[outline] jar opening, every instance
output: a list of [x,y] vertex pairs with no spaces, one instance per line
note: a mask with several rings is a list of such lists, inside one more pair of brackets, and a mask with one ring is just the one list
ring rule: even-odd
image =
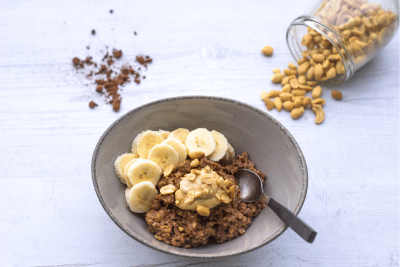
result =
[[307,34],[307,28],[310,28],[317,32],[326,38],[338,52],[344,65],[344,73],[336,75],[336,77],[325,81],[320,81],[325,85],[337,85],[342,83],[350,78],[354,74],[356,65],[350,52],[346,49],[345,42],[341,37],[339,33],[335,32],[334,27],[330,27],[327,23],[323,23],[319,18],[312,16],[301,16],[293,21],[287,31],[286,40],[290,51],[295,60],[297,61],[303,58],[302,52],[307,51],[307,47],[302,45],[302,39],[305,34]]

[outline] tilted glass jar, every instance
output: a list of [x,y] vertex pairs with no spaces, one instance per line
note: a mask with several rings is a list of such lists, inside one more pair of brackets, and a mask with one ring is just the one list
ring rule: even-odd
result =
[[394,36],[399,26],[399,0],[378,1],[358,0],[321,0],[316,3],[306,14],[295,19],[288,28],[286,37],[289,48],[299,66],[303,64],[301,69],[306,71],[307,80],[314,79],[329,85],[335,85],[340,84],[347,80],[360,68],[373,58]]

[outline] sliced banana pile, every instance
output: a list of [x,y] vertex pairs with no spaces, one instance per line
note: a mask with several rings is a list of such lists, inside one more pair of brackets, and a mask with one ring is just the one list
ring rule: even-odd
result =
[[225,164],[231,163],[235,157],[235,151],[223,134],[216,131],[209,131],[205,128],[200,128],[190,131],[184,128],[179,128],[171,132],[163,130],[154,131],[150,130],[143,131],[136,136],[132,142],[131,153],[127,153],[122,155],[117,158],[114,165],[117,177],[122,183],[127,185],[125,196],[129,207],[133,212],[142,213],[149,211],[151,202],[158,193],[156,186],[163,173],[167,176],[182,162],[187,159],[188,155],[192,159],[206,157],[213,161]]

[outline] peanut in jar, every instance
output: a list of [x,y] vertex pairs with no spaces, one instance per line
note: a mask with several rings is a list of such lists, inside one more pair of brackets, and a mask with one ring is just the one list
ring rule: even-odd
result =
[[305,73],[307,80],[315,80],[330,85],[337,85],[347,80],[360,68],[375,56],[394,36],[399,26],[399,1],[395,0],[375,2],[364,0],[324,0],[316,3],[309,12],[293,21],[287,32],[287,42],[293,56],[297,61],[299,65],[303,65],[301,71]]

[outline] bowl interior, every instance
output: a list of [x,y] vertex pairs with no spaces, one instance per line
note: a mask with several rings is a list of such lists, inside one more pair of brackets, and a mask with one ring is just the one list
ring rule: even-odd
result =
[[119,182],[114,171],[114,161],[119,155],[129,152],[134,137],[143,130],[173,130],[177,128],[187,128],[191,130],[201,127],[222,132],[234,148],[236,153],[249,152],[250,159],[255,163],[256,168],[264,172],[267,176],[264,186],[266,193],[293,211],[298,214],[305,199],[307,188],[307,173],[306,164],[302,153],[295,140],[281,124],[265,113],[244,103],[228,99],[212,97],[179,97],[149,103],[127,113],[110,126],[100,139],[94,152],[92,164],[92,173],[95,189],[101,203],[109,215],[122,230],[142,243],[162,251],[179,255],[197,257],[216,257],[232,255],[252,250],[268,243],[281,234],[286,228],[282,221],[267,207],[254,219],[252,225],[247,229],[245,234],[229,242],[192,249],[177,248],[158,241],[154,237],[147,229],[146,221],[132,214],[126,204],[124,194],[125,186]]

